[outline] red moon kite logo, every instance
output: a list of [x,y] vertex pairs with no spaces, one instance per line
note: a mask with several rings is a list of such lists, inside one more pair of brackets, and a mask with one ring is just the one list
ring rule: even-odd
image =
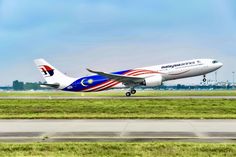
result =
[[40,68],[42,71],[44,75],[49,76],[53,76],[54,74],[54,69],[53,69],[50,67],[46,65],[41,66]]

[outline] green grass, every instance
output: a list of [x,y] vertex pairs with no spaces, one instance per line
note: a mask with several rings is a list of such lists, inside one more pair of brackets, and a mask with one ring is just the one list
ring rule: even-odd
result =
[[236,157],[236,144],[224,144],[202,143],[141,143],[127,143],[123,142],[115,143],[102,142],[100,143],[40,143],[18,144],[0,144],[0,152],[1,156],[5,156],[9,157],[14,156],[43,156],[70,157],[76,156],[85,157],[135,157],[167,157],[211,157]]
[[[93,96],[97,97],[102,96],[112,96],[116,97],[120,96],[124,96],[126,90],[122,90],[124,91],[111,91],[92,93],[80,93],[74,92],[76,93],[70,92],[58,92],[60,91],[54,92],[0,92],[0,97],[22,96],[33,96],[52,97],[57,96],[55,97],[65,96],[78,97],[89,96]],[[156,90],[158,91],[137,91],[137,93],[135,96],[147,97],[148,96],[236,96],[236,90],[232,90],[206,91],[160,91]]]
[[139,100],[132,99],[128,100],[117,99],[99,100],[94,99],[90,100],[0,100],[0,118],[5,119],[44,119],[48,118],[55,119],[96,119],[94,118],[103,119],[162,119],[166,118],[171,119],[223,119],[229,118],[234,119],[236,118],[236,100],[216,99],[189,99],[167,100],[163,99],[159,100],[149,100],[151,99]]

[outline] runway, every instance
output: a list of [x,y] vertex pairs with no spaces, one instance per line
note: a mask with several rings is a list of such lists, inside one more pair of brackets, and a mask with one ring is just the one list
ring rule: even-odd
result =
[[80,100],[103,99],[107,100],[108,99],[125,99],[123,100],[130,99],[135,99],[139,100],[146,99],[236,99],[236,96],[163,96],[149,97],[151,96],[143,97],[133,96],[129,97],[123,96],[122,97],[118,96],[112,97],[114,96],[109,96],[101,97],[103,96],[88,97],[84,96],[86,97],[81,96],[77,97],[72,97],[58,96],[60,97],[54,96],[34,96],[29,97],[27,96],[7,96],[3,97],[0,97],[0,100],[11,100],[20,99],[25,100],[30,99],[36,99],[41,100],[39,99],[46,100],[51,100],[49,99],[56,100]]
[[236,120],[0,120],[0,142],[33,142],[51,141],[49,142],[74,141],[194,141],[217,142],[234,142],[236,139]]

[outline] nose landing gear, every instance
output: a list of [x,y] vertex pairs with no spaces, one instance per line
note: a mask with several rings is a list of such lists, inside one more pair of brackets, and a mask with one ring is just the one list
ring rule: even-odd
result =
[[206,82],[207,81],[206,76],[207,75],[203,75],[203,82]]
[[136,94],[136,90],[135,89],[131,89],[129,93],[128,91],[126,94],[127,97],[130,97],[133,93],[133,95]]

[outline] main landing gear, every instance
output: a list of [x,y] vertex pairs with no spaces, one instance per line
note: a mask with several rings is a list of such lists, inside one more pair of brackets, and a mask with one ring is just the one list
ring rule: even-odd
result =
[[203,75],[203,82],[206,82],[207,81],[206,76],[207,75]]
[[129,97],[133,94],[133,95],[136,94],[136,90],[134,89],[130,89],[132,90],[128,92],[127,91],[126,96]]

